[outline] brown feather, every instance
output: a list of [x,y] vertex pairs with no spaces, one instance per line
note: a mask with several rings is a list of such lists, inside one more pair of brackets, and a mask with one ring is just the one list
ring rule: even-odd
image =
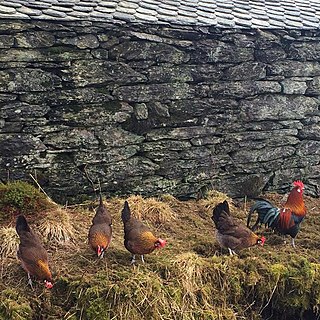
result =
[[[26,271],[40,280],[52,281],[52,276],[49,268],[47,251],[45,249],[42,245],[37,235],[31,230],[26,221],[24,217],[18,216],[16,228],[20,239],[20,242],[17,254],[18,257],[21,262],[22,266]],[[21,222],[26,224],[21,228]]]
[[103,203],[101,195],[100,198],[100,203],[92,220],[92,224],[89,230],[88,239],[89,245],[96,253],[99,247],[104,250],[106,250],[111,242],[112,234],[112,218],[105,205]]
[[[216,236],[219,243],[221,247],[225,248],[229,248],[233,250],[240,250],[258,244],[261,238],[254,233],[242,223],[234,218],[230,215],[228,203],[226,201],[219,204],[214,208],[212,218],[215,224],[216,228]],[[264,240],[261,241],[264,242]]]
[[159,239],[155,237],[155,236],[148,227],[143,224],[143,223],[132,216],[127,202],[126,202],[123,210],[122,217],[124,225],[124,244],[127,250],[133,254],[138,254],[142,255],[150,253],[156,249],[156,244]]

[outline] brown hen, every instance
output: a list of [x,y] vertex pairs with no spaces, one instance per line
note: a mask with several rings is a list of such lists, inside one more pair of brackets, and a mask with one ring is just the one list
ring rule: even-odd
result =
[[135,263],[135,255],[137,254],[141,255],[141,259],[144,264],[144,255],[152,252],[156,249],[163,248],[166,244],[166,240],[157,237],[151,232],[149,228],[140,221],[131,215],[131,213],[128,202],[126,200],[122,212],[122,220],[124,224],[124,243],[125,247],[132,255],[131,265]]
[[258,244],[263,245],[265,241],[265,237],[260,237],[253,232],[247,227],[243,224],[232,217],[230,214],[229,206],[227,201],[222,202],[224,203],[219,203],[213,210],[212,220],[214,221],[216,228],[216,236],[219,243],[222,248],[227,248],[230,255],[236,254],[235,250],[239,251],[239,250],[253,246]]
[[103,203],[102,197],[100,194],[100,202],[95,215],[92,221],[92,224],[89,230],[88,239],[89,244],[91,248],[95,251],[100,259],[103,258],[104,254],[108,247],[111,241],[112,235],[112,218],[106,207]]
[[16,224],[16,230],[20,238],[20,242],[17,254],[23,268],[28,274],[28,282],[33,290],[31,276],[33,276],[40,280],[44,281],[45,287],[49,289],[53,287],[52,280],[52,275],[49,268],[47,251],[45,249],[42,245],[38,237],[30,228],[24,216],[20,215],[17,219]]

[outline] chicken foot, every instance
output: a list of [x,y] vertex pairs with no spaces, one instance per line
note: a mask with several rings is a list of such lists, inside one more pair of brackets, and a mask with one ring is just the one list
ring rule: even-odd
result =
[[229,252],[229,254],[230,256],[235,255],[237,255],[237,253],[233,250],[230,248],[228,248]]
[[28,283],[30,286],[32,290],[34,290],[31,277],[29,271],[28,274]]

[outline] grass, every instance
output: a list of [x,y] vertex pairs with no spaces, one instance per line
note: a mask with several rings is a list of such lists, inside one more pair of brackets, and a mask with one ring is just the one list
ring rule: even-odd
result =
[[[50,291],[45,289],[41,283],[35,283],[35,292],[27,286],[27,277],[16,259],[14,250],[9,249],[6,258],[1,260],[0,289],[0,319],[37,319],[37,313],[46,319],[92,320],[97,319],[181,319],[185,320],[212,319],[266,319],[271,316],[275,319],[297,319],[301,316],[308,320],[315,319],[320,305],[320,278],[318,216],[319,199],[306,197],[308,213],[296,240],[297,249],[283,243],[282,238],[268,230],[259,229],[268,238],[264,247],[254,247],[240,252],[239,256],[230,256],[217,245],[211,216],[212,208],[219,202],[225,200],[232,201],[226,195],[213,191],[203,200],[180,201],[169,195],[164,195],[159,198],[143,198],[139,196],[132,196],[127,199],[133,214],[148,223],[156,234],[168,240],[167,247],[145,256],[145,264],[138,262],[136,266],[130,266],[130,255],[123,246],[123,225],[120,217],[125,198],[112,198],[104,201],[113,218],[113,238],[103,260],[98,260],[87,244],[87,235],[98,201],[68,208],[55,207],[44,211],[31,225],[40,234],[47,249],[55,284]],[[230,212],[244,222],[250,203],[233,200]],[[266,198],[277,204],[281,203],[282,195],[268,194]],[[306,310],[314,314],[306,316]]]
[[48,241],[54,243],[58,243],[65,242],[71,240],[74,236],[74,229],[72,225],[70,220],[70,216],[66,210],[58,206],[55,207],[57,208],[53,208],[44,214],[44,218],[40,220],[38,227],[39,233]]

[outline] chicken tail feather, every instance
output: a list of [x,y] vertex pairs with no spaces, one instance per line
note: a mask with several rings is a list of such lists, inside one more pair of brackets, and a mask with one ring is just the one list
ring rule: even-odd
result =
[[218,220],[219,222],[220,217],[223,212],[228,213],[226,214],[230,215],[230,212],[228,203],[226,200],[223,202],[218,204],[213,210],[212,220],[213,220],[216,226],[217,226]]
[[247,225],[249,228],[252,215],[255,211],[258,213],[258,221],[263,224],[267,225],[268,227],[272,227],[274,223],[278,220],[280,212],[279,208],[273,206],[269,201],[259,200],[252,206],[249,212],[247,220]]
[[131,214],[128,202],[126,201],[125,201],[123,210],[122,211],[121,218],[122,216],[122,221],[125,222],[129,221],[131,217]]
[[26,219],[23,215],[19,215],[16,221],[16,230],[19,236],[21,235],[21,232],[26,231],[24,232],[29,232],[31,231]]

